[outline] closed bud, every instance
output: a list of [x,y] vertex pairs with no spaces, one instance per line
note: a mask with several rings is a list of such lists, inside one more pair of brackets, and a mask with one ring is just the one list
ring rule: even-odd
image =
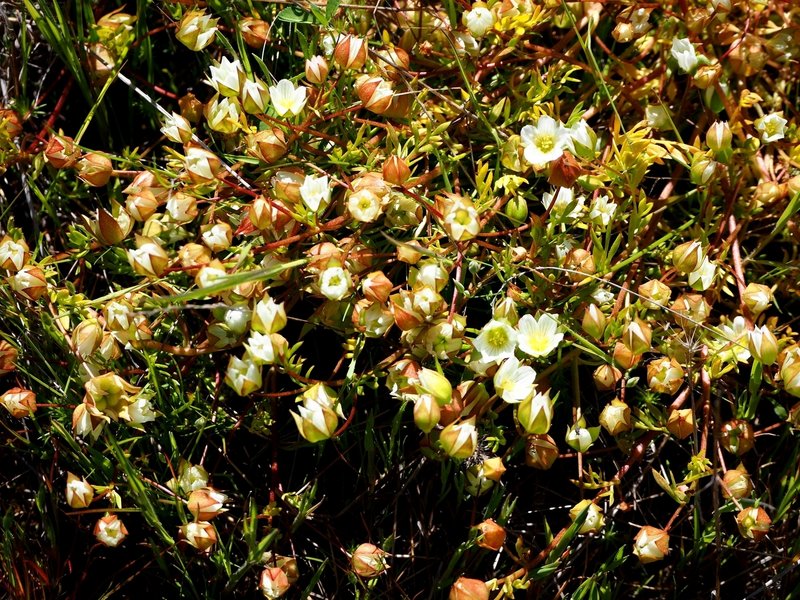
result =
[[418,372],[417,376],[419,382],[417,388],[420,393],[426,393],[432,395],[441,406],[445,406],[451,402],[453,395],[452,386],[446,377],[438,372],[427,368],[423,368]]
[[181,536],[185,539],[188,544],[202,552],[208,551],[217,541],[217,534],[213,525],[207,521],[188,522],[179,528]]
[[494,551],[498,551],[502,548],[506,538],[506,530],[492,519],[488,519],[474,527],[480,533],[477,543],[479,547]]
[[601,339],[605,330],[607,322],[606,316],[602,312],[596,304],[590,304],[585,310],[582,322],[582,326],[583,330],[595,339]]
[[670,299],[671,295],[671,290],[667,285],[658,280],[653,279],[639,286],[637,290],[639,294],[645,298],[644,304],[649,309],[655,309],[666,306]]
[[683,383],[684,375],[684,371],[678,362],[674,358],[662,357],[652,361],[647,366],[647,373],[648,385],[653,391],[671,395],[676,393]]
[[604,525],[604,518],[602,509],[590,500],[586,499],[581,501],[572,507],[569,512],[570,519],[575,522],[585,509],[586,511],[586,516],[584,521],[578,530],[578,534],[599,533],[602,529]]
[[302,200],[302,195],[300,191],[305,181],[305,176],[301,171],[293,169],[285,169],[277,172],[270,181],[274,195],[278,199],[284,200],[293,204],[299,204]]
[[379,77],[363,75],[355,83],[356,91],[364,107],[371,112],[380,115],[385,113],[389,108],[394,96],[394,92],[390,83]]
[[617,42],[622,43],[628,43],[634,38],[634,29],[632,24],[628,22],[618,22],[612,32],[612,35]]
[[343,69],[359,69],[364,66],[367,58],[367,46],[364,39],[350,35],[347,35],[339,40],[334,50],[333,57],[335,62]]
[[747,421],[740,419],[732,419],[722,425],[720,443],[724,449],[738,456],[745,454],[753,448],[754,444],[754,433],[752,425]]
[[267,567],[262,571],[259,582],[259,587],[262,593],[267,599],[274,600],[283,596],[290,589],[290,584],[286,572],[278,567]]
[[75,144],[71,137],[60,134],[53,136],[49,139],[44,151],[44,155],[48,162],[55,168],[59,169],[72,167],[77,161],[80,155],[80,150]]
[[750,283],[746,287],[742,298],[745,304],[756,317],[767,309],[770,305],[773,297],[771,289],[766,285],[754,283]]
[[649,526],[643,526],[634,538],[633,550],[634,554],[638,557],[641,563],[645,564],[661,560],[669,553],[669,535],[665,530]]
[[47,290],[47,285],[45,273],[41,268],[33,265],[25,265],[17,272],[9,277],[9,282],[13,290],[25,297],[34,301],[39,299]]
[[593,378],[596,388],[601,391],[610,391],[615,389],[618,381],[621,379],[622,375],[621,371],[611,364],[603,364],[596,368],[593,374]]
[[770,365],[774,363],[777,358],[779,349],[777,337],[764,325],[749,332],[748,337],[750,352],[755,358],[765,365]]
[[259,50],[263,49],[265,45],[269,40],[269,36],[270,24],[264,20],[250,17],[246,17],[238,21],[238,27],[245,42],[249,46],[254,49]]
[[482,580],[460,577],[456,581],[451,588],[448,596],[448,600],[489,600],[490,596],[490,590]]
[[526,465],[541,470],[546,470],[550,469],[559,455],[559,451],[555,441],[552,437],[546,434],[527,435],[526,440],[525,460]]
[[212,225],[211,224],[201,227],[201,241],[213,252],[220,252],[230,247],[232,240],[233,232],[231,226],[223,221]]
[[16,363],[18,356],[18,352],[16,348],[4,340],[0,340],[0,376],[13,372],[16,368]]
[[499,482],[503,474],[506,470],[506,468],[502,461],[502,458],[498,457],[493,457],[484,460],[482,464],[483,473],[486,478],[492,481]]
[[771,519],[764,509],[760,507],[748,507],[740,511],[736,518],[737,526],[741,535],[746,538],[758,542],[762,540],[768,533],[771,523]]
[[[210,250],[206,247],[202,245],[194,243],[188,243],[182,247],[178,252],[178,257],[182,267],[192,273],[204,266],[209,264],[212,258]],[[226,273],[223,267],[221,275],[224,276]]]
[[672,251],[672,262],[675,267],[680,273],[689,274],[701,265],[704,255],[702,245],[697,241],[690,241],[679,245]]
[[546,434],[549,430],[551,425],[553,414],[553,403],[549,395],[549,389],[543,393],[537,391],[521,402],[517,409],[517,417],[520,424],[525,431],[530,434]]
[[319,85],[325,82],[329,73],[329,66],[325,58],[322,56],[317,55],[306,60],[305,67],[305,76],[308,82],[315,85]]
[[191,50],[195,51],[199,51],[207,47],[214,39],[217,29],[217,23],[218,19],[214,19],[209,16],[202,10],[190,10],[185,13],[183,18],[179,24],[176,34],[177,39]]
[[113,171],[113,166],[111,160],[107,157],[103,155],[95,153],[87,153],[78,161],[76,166],[79,178],[89,185],[95,187],[101,187],[107,184]]
[[591,253],[581,248],[577,248],[570,251],[567,255],[564,264],[565,268],[570,269],[568,276],[570,280],[577,283],[586,279],[586,276],[593,275],[596,271],[595,261]]
[[182,144],[188,143],[192,138],[192,128],[190,122],[183,116],[173,112],[170,116],[165,118],[161,131],[170,141]]
[[246,79],[242,86],[240,93],[241,105],[246,113],[256,115],[265,113],[269,104],[270,97],[268,89],[265,83],[257,78],[251,79]]
[[186,150],[185,163],[185,168],[190,179],[194,183],[202,184],[215,181],[217,176],[222,169],[222,164],[219,158],[211,152],[200,147],[195,146],[191,146]]
[[623,333],[622,340],[626,348],[635,355],[639,355],[650,350],[652,343],[652,331],[649,325],[639,319],[636,319],[627,325]]
[[701,186],[709,184],[715,175],[719,164],[711,158],[702,154],[697,154],[693,159],[690,171],[690,181],[696,185]]
[[98,541],[109,547],[116,547],[128,536],[128,531],[123,523],[116,515],[108,514],[97,521],[94,530],[94,534]]
[[784,388],[785,391],[791,395],[800,397],[800,360],[790,360],[786,359],[782,365],[780,373]]
[[509,199],[503,209],[504,213],[514,224],[519,225],[523,223],[527,220],[529,213],[529,207],[526,199],[520,195],[516,195]]
[[639,363],[642,357],[641,355],[634,354],[623,342],[617,342],[614,347],[613,354],[613,359],[616,364],[623,369],[627,370],[631,369]]
[[722,69],[721,64],[716,63],[714,64],[702,65],[698,68],[693,77],[693,80],[697,88],[705,90],[713,87],[719,79]]
[[136,240],[137,249],[128,250],[128,259],[131,266],[137,274],[149,277],[161,277],[166,269],[169,262],[169,258],[166,253],[157,241],[153,238],[149,238],[137,235]]
[[4,132],[11,140],[23,132],[22,123],[19,113],[12,109],[4,108],[0,110],[0,131]]
[[86,359],[99,348],[103,338],[103,329],[97,319],[87,319],[78,324],[73,331],[71,338],[72,345],[79,358]]
[[224,504],[227,500],[226,495],[210,487],[204,487],[192,491],[189,495],[187,502],[187,508],[197,521],[208,521],[225,511]]
[[708,130],[706,136],[706,142],[710,149],[715,153],[721,153],[731,148],[732,134],[730,127],[727,122],[716,121]]
[[372,301],[383,304],[387,302],[393,287],[392,283],[382,271],[375,271],[368,274],[362,281],[362,290],[366,298]]
[[18,271],[23,268],[30,258],[30,253],[29,248],[24,239],[15,240],[6,235],[0,241],[0,268],[13,272]]
[[722,486],[722,493],[725,498],[743,499],[749,496],[753,490],[752,480],[747,472],[742,469],[730,469],[723,475]]
[[680,439],[684,439],[690,435],[695,429],[695,422],[693,410],[689,408],[685,409],[677,409],[670,412],[667,421],[667,428],[671,434]]
[[66,497],[67,502],[70,507],[77,510],[88,507],[94,497],[94,489],[85,478],[80,478],[70,472],[67,472]]
[[372,578],[378,576],[388,568],[386,564],[386,552],[371,543],[363,543],[356,548],[351,557],[351,565],[354,573],[360,577],[365,578]]
[[13,387],[0,396],[0,402],[9,412],[14,418],[23,418],[31,415],[37,410],[36,400],[36,396],[33,391],[18,387]]
[[262,385],[262,377],[261,366],[246,356],[242,360],[231,355],[226,371],[225,382],[240,396],[246,396],[260,389]]
[[450,424],[441,431],[440,438],[440,443],[444,451],[450,456],[457,459],[465,459],[470,457],[475,452],[477,445],[477,430],[475,426],[476,418],[474,417],[459,423],[457,422]]
[[410,178],[411,172],[407,163],[404,159],[397,155],[390,155],[385,161],[382,168],[382,175],[386,182],[396,185],[403,185]]
[[600,424],[610,435],[614,436],[632,429],[630,407],[624,402],[616,398],[606,405],[600,415],[599,420]]
[[434,429],[439,422],[441,417],[441,409],[438,402],[429,394],[423,394],[416,397],[414,404],[413,415],[416,426],[425,433],[428,433]]
[[266,296],[256,303],[252,316],[252,329],[258,332],[271,334],[276,333],[283,329],[287,323],[287,317],[283,303],[277,303],[271,298]]

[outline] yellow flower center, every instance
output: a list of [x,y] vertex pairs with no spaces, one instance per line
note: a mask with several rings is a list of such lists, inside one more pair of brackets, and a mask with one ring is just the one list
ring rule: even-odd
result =
[[554,136],[546,134],[542,134],[537,136],[534,142],[536,146],[542,153],[546,153],[552,150],[555,146],[555,140]]

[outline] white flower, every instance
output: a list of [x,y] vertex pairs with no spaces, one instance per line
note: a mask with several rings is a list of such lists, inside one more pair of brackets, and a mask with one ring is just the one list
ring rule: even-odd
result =
[[582,195],[576,198],[571,188],[558,188],[557,192],[547,192],[542,195],[542,203],[546,209],[553,205],[551,214],[565,219],[570,218],[578,218],[584,207],[585,199]]
[[306,88],[302,86],[296,87],[290,80],[282,79],[276,85],[269,88],[272,103],[278,115],[283,116],[289,113],[296,116],[302,112],[306,103]]
[[217,223],[207,230],[201,235],[203,243],[211,250],[216,252],[227,248],[230,246],[232,238],[232,228],[226,223]]
[[261,365],[268,364],[273,364],[275,361],[275,350],[272,339],[270,334],[264,334],[257,332],[252,332],[248,342],[244,344],[248,356],[256,363]]
[[247,113],[252,114],[263,114],[266,110],[267,104],[269,100],[269,93],[266,85],[260,79],[256,78],[253,80],[245,80],[241,89],[241,100],[242,106]]
[[186,13],[183,18],[176,33],[177,39],[193,51],[198,51],[203,49],[209,45],[213,40],[217,31],[217,26],[218,19],[212,18],[203,11],[192,10]]
[[347,207],[349,212],[354,219],[360,222],[368,223],[377,220],[382,213],[383,207],[381,198],[371,190],[364,188],[350,194],[347,201]]
[[266,296],[260,300],[255,305],[252,323],[252,329],[259,332],[269,334],[278,332],[286,326],[287,322],[287,316],[285,310],[284,303],[277,303],[270,297]]
[[595,158],[595,149],[597,138],[595,133],[584,120],[580,119],[572,127],[567,130],[569,134],[567,141],[567,148],[574,154],[589,159]]
[[671,52],[672,57],[676,60],[680,68],[687,73],[691,72],[696,68],[699,61],[694,47],[688,39],[684,38],[675,38],[672,43]]
[[261,388],[262,382],[261,366],[245,355],[243,360],[231,355],[226,372],[225,382],[240,396],[245,396]]
[[96,537],[100,542],[109,547],[116,547],[124,540],[128,533],[122,521],[115,515],[107,515],[99,520],[96,525],[94,531]]
[[126,409],[129,422],[133,425],[140,425],[144,423],[154,421],[157,415],[150,401],[150,399],[140,394]]
[[222,282],[227,276],[227,274],[224,268],[209,266],[204,266],[199,272],[196,278],[196,283],[200,289],[207,288]]
[[611,222],[617,210],[617,206],[606,194],[595,198],[590,207],[589,218],[590,222],[603,228],[607,228]]
[[330,202],[331,192],[327,175],[316,177],[312,175],[307,175],[299,189],[302,201],[311,211],[316,212],[321,208],[324,210]]
[[492,319],[486,324],[474,341],[474,347],[480,353],[482,361],[499,361],[513,356],[517,345],[517,331],[509,324],[504,320],[496,320]]
[[209,476],[205,468],[200,465],[194,465],[182,460],[179,466],[178,477],[170,479],[166,484],[169,489],[176,493],[188,493],[198,489],[207,487]]
[[535,386],[536,372],[529,366],[525,366],[521,365],[519,360],[512,356],[506,359],[497,370],[494,376],[493,381],[496,393],[507,403],[517,403],[521,402],[532,394]]
[[649,127],[650,127],[656,130],[665,130],[670,129],[672,121],[668,109],[661,105],[648,105],[645,110],[645,116]]
[[464,241],[476,237],[480,230],[480,219],[477,211],[471,202],[464,201],[462,202],[456,202],[448,210],[443,220],[443,225],[449,237],[455,241]]
[[547,115],[542,115],[537,121],[535,125],[527,125],[520,131],[521,143],[524,150],[524,159],[536,167],[542,167],[550,162],[559,158],[569,143],[570,137],[569,131],[559,122]]
[[569,427],[565,439],[566,443],[578,452],[585,452],[589,449],[596,439],[599,433],[599,427],[595,427],[587,428],[584,419],[580,418],[573,426]]
[[192,130],[191,125],[188,120],[181,115],[174,112],[165,119],[161,131],[170,141],[183,144],[191,140],[192,136]]
[[23,245],[8,238],[0,247],[0,264],[10,262],[16,270],[20,270],[24,266],[26,249]]
[[640,36],[647,32],[650,29],[649,18],[652,9],[638,8],[632,12],[629,18],[633,31],[636,36]]
[[550,391],[548,390],[543,393],[537,392],[522,401],[517,410],[517,414],[520,424],[528,434],[545,434],[549,431],[553,414],[553,403],[549,395]]
[[231,307],[225,310],[222,319],[228,327],[234,334],[239,335],[243,334],[249,326],[252,315],[250,309],[245,306],[240,305]]
[[694,289],[700,291],[706,291],[712,284],[716,275],[717,268],[715,264],[706,257],[704,257],[702,263],[693,271],[688,276],[688,283]]
[[727,360],[733,359],[739,362],[747,362],[751,356],[748,345],[749,337],[745,319],[741,316],[736,316],[732,323],[724,323],[719,326],[718,330],[721,335],[709,344],[714,350],[720,352],[720,359]]
[[326,268],[320,275],[319,282],[320,292],[326,297],[331,300],[340,300],[350,293],[352,288],[352,280],[349,272],[338,266]]
[[238,95],[241,88],[245,80],[245,74],[239,61],[237,60],[230,61],[227,57],[223,57],[220,63],[213,65],[209,68],[210,72],[210,77],[207,81],[220,95],[230,97]]
[[473,36],[477,38],[483,37],[494,26],[495,20],[495,15],[488,9],[484,3],[480,2],[475,4],[471,11],[464,12],[463,19],[464,24]]
[[206,106],[205,113],[207,124],[212,130],[227,134],[233,133],[237,131],[241,128],[241,108],[238,99],[231,97],[221,97],[217,93]]
[[541,357],[546,356],[556,349],[563,338],[563,333],[558,333],[558,320],[554,315],[547,313],[542,313],[535,319],[529,314],[522,316],[517,326],[519,332],[518,337],[518,343],[521,350],[532,357]]
[[784,138],[787,121],[778,114],[773,113],[763,116],[755,121],[755,127],[761,134],[761,138],[763,142],[767,143],[779,140]]

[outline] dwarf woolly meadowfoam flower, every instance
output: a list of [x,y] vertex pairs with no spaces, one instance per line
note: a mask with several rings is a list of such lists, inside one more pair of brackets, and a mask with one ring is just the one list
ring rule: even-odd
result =
[[693,71],[697,66],[699,61],[694,47],[688,39],[684,38],[676,38],[672,40],[671,55],[677,62],[682,71],[689,73]]
[[310,210],[315,212],[321,208],[326,208],[330,201],[331,192],[327,175],[316,177],[312,175],[307,175],[299,189],[302,201]]
[[349,272],[338,266],[327,267],[320,275],[319,282],[320,292],[326,297],[331,300],[340,300],[350,293],[352,288],[352,280]]
[[606,195],[601,195],[594,199],[590,207],[589,220],[594,225],[604,228],[608,227],[616,212],[618,206]]
[[493,320],[488,321],[474,341],[474,345],[480,354],[483,361],[499,361],[513,356],[517,345],[517,332],[509,323],[504,320]]
[[773,113],[762,117],[755,121],[755,126],[761,135],[761,140],[766,143],[772,142],[784,138],[787,120],[782,117],[778,114]]
[[495,14],[482,2],[476,2],[470,10],[464,13],[463,18],[464,25],[466,26],[472,36],[479,38],[483,37],[495,25]]
[[521,144],[524,150],[524,157],[526,161],[537,167],[542,167],[559,158],[570,142],[570,132],[559,122],[547,115],[541,115],[535,125],[525,125],[520,132]]
[[530,366],[522,365],[519,360],[512,356],[505,360],[497,370],[494,376],[493,381],[496,392],[506,403],[519,403],[531,395],[534,388],[536,373]]
[[543,313],[536,318],[529,314],[522,317],[517,325],[518,333],[518,344],[521,350],[530,356],[537,357],[546,356],[556,349],[564,336],[558,329],[558,320],[553,314]]
[[542,203],[547,210],[552,204],[552,209],[551,213],[555,216],[562,218],[576,218],[580,215],[584,207],[585,199],[582,195],[576,198],[572,189],[560,187],[554,192],[547,192],[542,195]]
[[290,81],[286,79],[282,79],[274,86],[269,87],[269,92],[273,106],[279,116],[285,116],[288,112],[296,116],[302,112],[306,103],[306,88],[302,86],[297,87]]

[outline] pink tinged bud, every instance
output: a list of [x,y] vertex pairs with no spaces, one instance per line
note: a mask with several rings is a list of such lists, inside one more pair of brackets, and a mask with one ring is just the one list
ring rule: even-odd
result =
[[351,557],[351,565],[354,573],[363,578],[372,578],[378,576],[388,568],[386,564],[386,552],[374,545],[369,543],[365,543],[358,546]]
[[39,299],[47,290],[47,284],[44,272],[41,268],[31,265],[26,265],[16,273],[12,275],[8,278],[10,285],[12,289],[26,298],[34,301]]
[[448,600],[489,600],[490,596],[489,589],[483,581],[464,577],[460,577],[453,585],[448,596]]
[[262,571],[259,583],[259,587],[263,595],[267,598],[273,600],[281,597],[290,589],[290,583],[286,573],[280,567],[267,567]]
[[700,266],[704,257],[702,246],[698,241],[689,241],[678,246],[673,250],[672,257],[673,266],[681,273],[686,274],[690,273]]
[[474,453],[477,446],[477,430],[475,426],[476,418],[473,417],[459,423],[452,423],[443,429],[440,435],[440,443],[444,451],[453,458],[460,459],[465,459],[470,457]]
[[32,391],[18,387],[13,387],[0,396],[0,402],[9,412],[14,418],[21,418],[30,416],[37,410],[36,400],[36,396]]
[[315,85],[320,85],[327,79],[329,71],[329,66],[324,57],[316,55],[306,60],[305,67],[305,75],[308,82]]
[[774,334],[764,325],[749,332],[749,349],[752,355],[758,360],[765,365],[771,365],[776,361],[779,349],[778,345],[778,341]]
[[525,461],[526,465],[540,470],[546,470],[550,469],[559,455],[559,451],[555,441],[552,437],[546,434],[528,435],[526,441]]
[[350,35],[345,35],[337,44],[334,50],[333,57],[335,62],[343,69],[352,69],[357,70],[364,66],[367,58],[367,46],[364,39]]
[[206,487],[192,491],[188,498],[187,507],[189,511],[197,521],[208,521],[225,511],[224,504],[227,500],[227,496],[220,492],[210,487]]
[[649,526],[643,526],[634,539],[633,552],[643,564],[661,560],[669,553],[669,535],[665,530]]
[[742,509],[737,515],[736,520],[739,531],[742,536],[757,542],[761,541],[768,533],[771,523],[771,519],[764,509],[760,507],[751,507]]
[[441,409],[438,402],[429,394],[422,394],[415,399],[413,412],[414,422],[419,429],[425,433],[428,433],[434,429],[439,422],[441,417]]
[[368,274],[362,281],[362,290],[366,298],[373,302],[377,302],[383,304],[387,302],[393,286],[392,282],[386,276],[382,271],[375,271]]
[[113,166],[111,161],[108,157],[95,153],[87,153],[78,162],[76,166],[79,178],[89,185],[95,187],[101,187],[107,184],[113,171]]
[[624,402],[618,399],[614,399],[608,404],[604,408],[599,418],[600,425],[611,435],[614,436],[632,429],[630,407]]
[[684,372],[681,366],[674,358],[663,357],[652,361],[647,365],[647,371],[648,385],[653,391],[671,395],[677,392],[683,383],[684,377]]
[[667,423],[667,429],[675,436],[680,439],[684,439],[690,435],[695,429],[695,425],[694,414],[691,408],[674,410],[670,412]]
[[181,537],[185,539],[188,544],[202,552],[208,551],[217,541],[217,534],[215,528],[210,522],[204,521],[191,522],[181,526],[179,529]]
[[569,514],[570,518],[574,523],[586,509],[586,514],[585,519],[578,530],[579,534],[596,533],[602,531],[604,524],[604,518],[602,509],[590,500],[582,500],[571,508]]
[[722,447],[733,454],[740,456],[746,453],[752,449],[754,445],[754,433],[752,425],[747,421],[740,419],[732,419],[722,425],[721,432],[720,443]]
[[125,538],[129,534],[123,522],[115,515],[110,514],[99,519],[94,528],[94,534],[98,541],[109,547],[117,547]]
[[479,547],[494,551],[498,551],[502,548],[506,538],[506,530],[492,519],[488,519],[474,527],[478,530],[480,536],[476,542]]
[[66,496],[66,500],[69,506],[74,509],[82,509],[88,507],[94,497],[94,489],[85,478],[80,478],[69,472],[67,473]]
[[744,470],[736,469],[730,469],[724,475],[722,482],[722,492],[725,498],[730,498],[741,499],[749,496],[753,490],[753,486],[751,478]]
[[395,185],[403,185],[410,178],[411,172],[407,162],[399,156],[395,155],[390,155],[383,164],[382,170],[383,178],[388,182]]

